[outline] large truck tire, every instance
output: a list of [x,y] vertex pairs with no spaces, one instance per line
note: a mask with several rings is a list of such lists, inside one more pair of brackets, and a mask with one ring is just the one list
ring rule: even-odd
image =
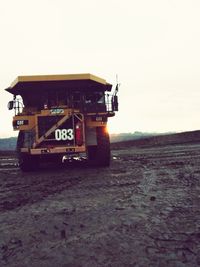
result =
[[19,153],[18,158],[18,163],[21,170],[25,172],[33,171],[37,171],[39,168],[39,158],[40,157],[31,155],[24,153]]
[[24,144],[24,140],[25,136],[24,131],[19,131],[17,142],[17,146],[16,148],[18,159],[18,164],[20,169],[25,172],[32,171],[34,171],[38,169],[39,167],[39,157],[37,156],[30,155],[26,153],[22,153],[21,150],[21,146],[22,148]]
[[88,156],[89,164],[93,166],[104,167],[108,167],[110,164],[110,143],[109,134],[106,129],[106,127],[97,127],[96,129],[97,141],[97,145],[92,146],[88,146],[87,150]]

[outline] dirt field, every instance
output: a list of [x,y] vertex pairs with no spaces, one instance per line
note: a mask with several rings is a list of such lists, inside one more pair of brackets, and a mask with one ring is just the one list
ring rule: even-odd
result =
[[16,165],[16,159],[8,154],[2,154],[0,158],[0,266],[37,267],[103,267],[146,266],[159,267],[172,266],[177,267],[200,266],[200,144],[187,144],[149,148],[126,148],[112,151],[112,162],[110,168],[87,168],[85,163],[57,169],[46,167],[38,172],[26,173],[21,173]]

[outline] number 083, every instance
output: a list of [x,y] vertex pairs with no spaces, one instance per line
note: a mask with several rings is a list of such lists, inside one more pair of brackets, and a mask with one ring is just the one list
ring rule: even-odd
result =
[[62,141],[69,140],[73,140],[74,138],[73,129],[56,129],[55,132],[55,138],[57,141],[64,140]]

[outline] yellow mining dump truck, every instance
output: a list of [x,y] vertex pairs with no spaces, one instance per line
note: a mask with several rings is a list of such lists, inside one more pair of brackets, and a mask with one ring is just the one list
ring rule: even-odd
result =
[[17,145],[17,150],[20,169],[26,171],[37,169],[42,161],[60,163],[64,156],[69,157],[84,155],[92,165],[99,166],[109,166],[110,162],[110,146],[109,135],[107,129],[107,123],[108,117],[113,117],[118,110],[117,87],[112,91],[112,85],[108,83],[103,79],[90,74],[69,74],[65,75],[50,75],[28,76],[19,76],[6,90],[14,96],[12,101],[8,102],[8,110],[15,109],[15,115],[13,118],[13,126],[14,130],[19,130]]

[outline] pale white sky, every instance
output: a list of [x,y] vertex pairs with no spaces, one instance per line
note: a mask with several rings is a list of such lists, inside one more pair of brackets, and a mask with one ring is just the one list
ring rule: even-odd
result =
[[65,0],[0,0],[0,32],[1,36],[0,49],[0,60],[1,64],[0,75],[0,137],[17,135],[12,130],[12,118],[13,112],[7,110],[7,102],[12,99],[12,95],[4,91],[18,75],[56,74],[79,73],[90,73],[104,78],[109,82],[115,84],[115,78],[117,73],[121,84],[119,98],[119,106],[120,110],[116,117],[110,119],[110,132],[129,132],[140,131],[155,132],[197,130],[200,128],[200,17],[200,0],[111,0],[75,0],[71,1]]

